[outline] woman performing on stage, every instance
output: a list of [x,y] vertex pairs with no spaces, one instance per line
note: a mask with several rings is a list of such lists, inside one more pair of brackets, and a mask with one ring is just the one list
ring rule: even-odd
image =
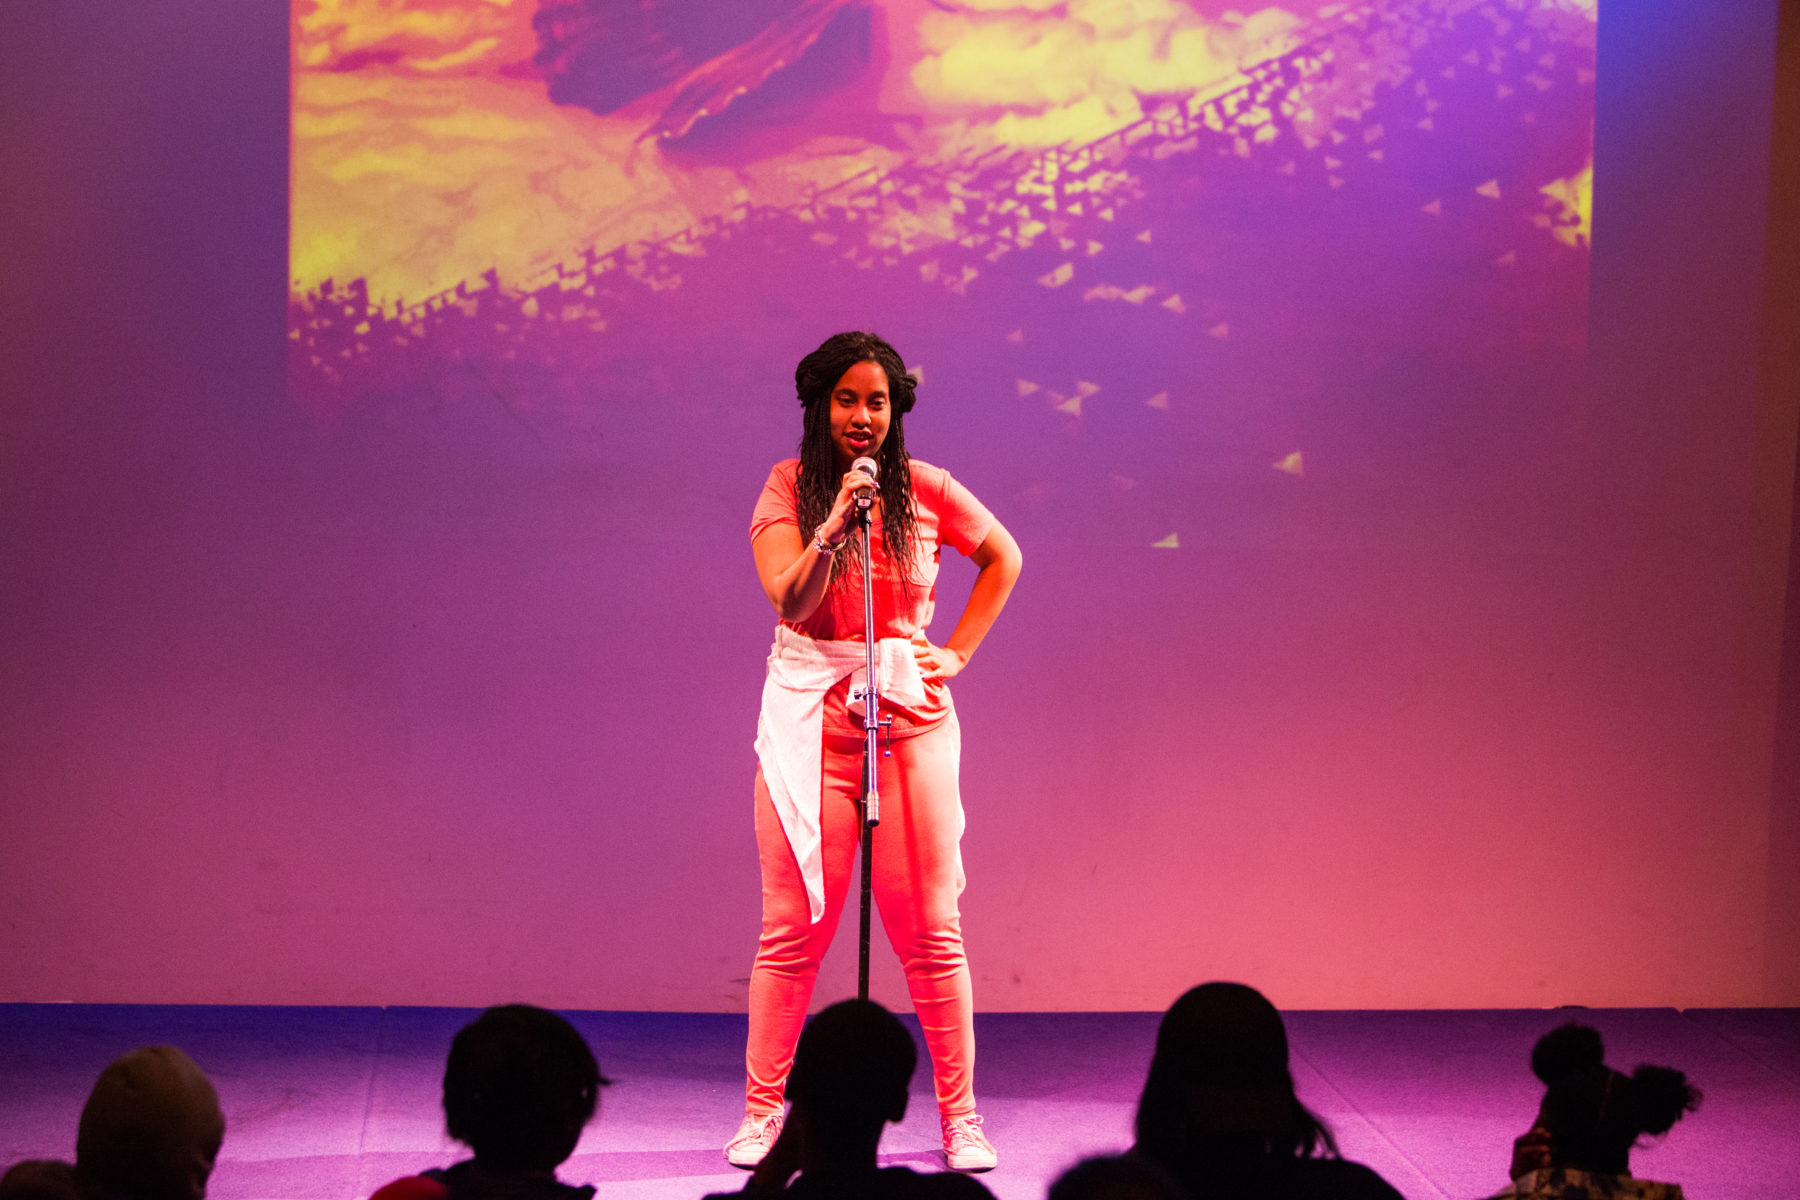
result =
[[[754,510],[750,536],[758,576],[780,619],[769,660],[756,741],[755,825],[762,875],[762,930],[750,980],[746,1118],[725,1152],[735,1166],[759,1163],[780,1132],[785,1084],[819,967],[844,907],[859,835],[863,737],[860,702],[852,706],[851,689],[867,668],[862,583],[852,535],[858,491],[875,492],[870,531],[881,712],[892,717],[891,755],[879,760],[880,820],[873,836],[873,897],[904,972],[929,1051],[948,1164],[959,1170],[991,1169],[997,1160],[974,1107],[972,989],[960,928],[958,898],[964,884],[959,845],[964,823],[958,781],[960,730],[947,683],[964,668],[1005,605],[1022,565],[1018,544],[994,516],[946,471],[907,457],[902,420],[914,405],[914,387],[896,350],[870,333],[835,334],[796,367],[796,389],[804,410],[800,456],[775,465]],[[940,549],[945,543],[973,560],[979,571],[968,604],[942,647],[928,641]],[[877,479],[851,466],[860,457],[876,461]]]

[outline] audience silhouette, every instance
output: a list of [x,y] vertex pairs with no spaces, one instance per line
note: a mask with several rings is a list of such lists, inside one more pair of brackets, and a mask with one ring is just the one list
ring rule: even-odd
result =
[[1185,1200],[1184,1192],[1174,1177],[1153,1162],[1141,1156],[1126,1154],[1089,1158],[1068,1169],[1049,1186],[1046,1200]]
[[1399,1193],[1370,1168],[1340,1159],[1329,1129],[1297,1099],[1289,1067],[1287,1036],[1279,1011],[1255,989],[1237,983],[1213,982],[1197,986],[1181,996],[1163,1017],[1137,1115],[1137,1154],[1163,1167],[1197,1200],[1226,1196],[1234,1200],[1400,1200]]
[[[1136,1145],[1129,1154],[1092,1157],[1067,1170],[1049,1188],[1047,1200],[1397,1200],[1400,1194],[1370,1168],[1341,1158],[1330,1130],[1296,1096],[1283,1017],[1263,995],[1244,984],[1212,981],[1189,990],[1163,1016],[1136,1115]],[[596,1189],[562,1184],[556,1175],[596,1112],[604,1078],[586,1041],[566,1019],[545,1009],[517,1004],[489,1008],[454,1037],[445,1067],[442,1099],[448,1134],[471,1149],[471,1159],[386,1184],[370,1200],[591,1200]],[[781,1194],[805,1200],[990,1200],[993,1193],[969,1176],[878,1165],[883,1128],[903,1119],[919,1054],[901,1021],[876,1002],[849,999],[811,1017],[798,1042],[787,1091],[790,1108],[778,1138],[739,1194]],[[101,1073],[80,1116],[75,1163],[27,1159],[0,1175],[0,1200],[202,1200],[225,1134],[225,1120],[215,1088],[191,1058],[173,1046],[150,1046],[120,1056]],[[1629,1077],[1607,1066],[1602,1036],[1591,1026],[1570,1022],[1542,1036],[1531,1051],[1531,1068],[1547,1088],[1532,1128],[1514,1142],[1510,1186],[1491,1200],[1683,1200],[1679,1186],[1632,1178],[1628,1155],[1642,1137],[1667,1133],[1702,1097],[1678,1069],[1642,1064]]]
[[563,1185],[554,1172],[573,1152],[584,1128],[596,1113],[600,1088],[607,1084],[586,1041],[562,1016],[534,1006],[514,1004],[491,1008],[455,1035],[443,1079],[443,1104],[449,1136],[471,1148],[473,1159],[392,1182],[374,1193],[370,1200],[589,1200],[595,1188]]
[[224,1137],[225,1120],[216,1091],[202,1070],[179,1048],[163,1045],[135,1049],[117,1058],[102,1071],[79,1117],[75,1164],[37,1159],[17,1164],[0,1179],[0,1195],[12,1200],[64,1200],[75,1195],[84,1200],[203,1200]]
[[80,1200],[80,1192],[76,1181],[74,1165],[60,1160],[25,1160],[17,1163],[0,1176],[0,1200]]
[[885,1124],[903,1119],[908,1103],[908,1086],[917,1064],[917,1049],[908,1031],[892,1013],[871,1000],[847,1000],[824,1009],[809,1020],[799,1039],[787,1088],[789,1112],[777,1140],[749,1178],[743,1193],[782,1193],[807,1200],[991,1200],[991,1192],[975,1180],[957,1173],[919,1174],[905,1167],[879,1167],[876,1154]]
[[1532,1129],[1515,1141],[1511,1171],[1512,1185],[1495,1198],[1541,1200],[1682,1200],[1678,1185],[1635,1179],[1629,1173],[1629,1152],[1641,1136],[1666,1133],[1681,1117],[1698,1106],[1700,1094],[1679,1070],[1643,1064],[1629,1077],[1604,1065],[1604,1040],[1595,1028],[1571,1021],[1544,1035],[1532,1049],[1531,1068],[1547,1089]]

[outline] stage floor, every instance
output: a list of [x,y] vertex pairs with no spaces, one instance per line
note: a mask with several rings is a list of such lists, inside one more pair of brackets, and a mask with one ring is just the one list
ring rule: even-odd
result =
[[[1541,1093],[1527,1066],[1536,1036],[1571,1015],[1593,1022],[1606,1036],[1610,1064],[1627,1071],[1645,1061],[1682,1068],[1706,1094],[1705,1103],[1660,1144],[1635,1152],[1637,1174],[1681,1183],[1692,1199],[1789,1200],[1800,1195],[1800,1010],[1299,1012],[1287,1014],[1301,1098],[1329,1121],[1348,1157],[1371,1165],[1411,1200],[1483,1197],[1503,1187],[1512,1138],[1528,1126]],[[460,1009],[0,1005],[0,1166],[27,1157],[72,1157],[78,1110],[101,1067],[127,1048],[161,1042],[180,1044],[210,1073],[220,1092],[230,1127],[209,1194],[214,1200],[353,1200],[394,1178],[460,1157],[443,1133],[438,1091],[449,1038],[474,1013]],[[568,1014],[588,1037],[613,1085],[562,1179],[598,1184],[600,1196],[694,1198],[743,1184],[719,1153],[741,1114],[743,1016],[592,1012]],[[1048,1180],[1081,1156],[1124,1148],[1158,1017],[1154,1014],[989,1014],[978,1018],[980,1104],[1002,1165],[983,1179],[1002,1200],[1041,1200]],[[928,1169],[939,1162],[935,1114],[921,1070],[908,1119],[883,1141],[887,1161]]]

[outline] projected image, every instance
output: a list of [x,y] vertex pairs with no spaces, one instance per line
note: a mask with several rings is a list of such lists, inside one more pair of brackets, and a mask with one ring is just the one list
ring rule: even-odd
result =
[[[1242,14],[1212,0],[1073,0],[1069,2],[754,0],[722,7],[698,1],[295,0],[291,358],[295,394],[326,409],[477,390],[515,404],[584,413],[647,381],[630,365],[669,348],[667,329],[729,315],[742,338],[778,337],[777,360],[846,320],[844,297],[882,295],[889,330],[923,333],[926,365],[964,359],[1006,369],[958,381],[1075,420],[1124,404],[1163,414],[1206,403],[1216,432],[1288,473],[1305,471],[1305,449],[1280,410],[1317,392],[1354,390],[1354,376],[1403,348],[1487,355],[1582,342],[1595,6],[1566,0],[1292,5]],[[1466,305],[1497,307],[1478,328]]]
[[[922,374],[907,450],[964,482],[1019,540],[1027,567],[1006,614],[956,688],[970,747],[963,761],[969,925],[989,939],[976,985],[998,1007],[1162,1008],[1198,960],[1239,978],[1293,979],[1311,1000],[1382,996],[1390,949],[1430,996],[1490,997],[1487,930],[1524,814],[1567,810],[1614,761],[1597,587],[1579,572],[1617,503],[1592,467],[1605,436],[1584,396],[1596,13],[1574,0],[1300,0],[1250,11],[1221,0],[414,0],[298,0],[294,8],[289,393],[321,485],[404,597],[378,617],[443,647],[425,689],[460,731],[465,680],[509,680],[487,717],[536,841],[581,847],[586,820],[657,865],[638,887],[670,896],[743,868],[755,709],[772,618],[751,566],[747,524],[762,483],[799,437],[794,363],[835,330],[874,329]],[[946,554],[933,629],[941,644],[974,572]],[[1456,864],[1430,902],[1442,920],[1415,924],[1417,862]],[[1550,735],[1525,731],[1552,681],[1568,680]],[[755,904],[749,889],[693,922],[715,932]],[[1143,912],[1235,914],[1168,927]],[[1538,916],[1520,915],[1520,947],[1533,947]]]
[[[1617,699],[1660,690],[1613,634],[1637,592],[1606,555],[1625,538],[1607,425],[1585,395],[1597,15],[1590,0],[1292,0],[1260,7],[1201,0],[293,0],[287,449],[280,469],[312,506],[293,520],[357,567],[315,585],[353,641],[315,652],[372,662],[384,689],[355,736],[405,718],[355,794],[376,805],[396,787],[445,831],[493,826],[581,883],[582,919],[552,957],[586,988],[586,940],[653,947],[628,1006],[740,1006],[757,891],[748,838],[757,705],[774,617],[752,567],[747,529],[760,488],[800,435],[794,364],[835,330],[873,329],[921,376],[907,450],[966,484],[1019,541],[1026,567],[1003,619],[957,682],[969,888],[963,903],[984,1007],[1158,1009],[1201,973],[1264,981],[1297,1004],[1526,1000],[1542,927],[1566,908],[1549,895],[1514,906],[1516,851],[1547,822],[1566,832],[1543,871],[1577,876],[1626,770]],[[930,635],[943,644],[975,571],[945,554]]]

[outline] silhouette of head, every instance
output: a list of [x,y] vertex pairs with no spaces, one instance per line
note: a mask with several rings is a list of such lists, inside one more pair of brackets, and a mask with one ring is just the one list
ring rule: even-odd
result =
[[550,1171],[569,1157],[598,1105],[598,1089],[608,1082],[600,1074],[594,1055],[581,1035],[560,1015],[528,1005],[509,1005],[490,1008],[456,1035],[447,1061],[443,1084],[443,1100],[449,1136],[469,1146],[481,1165],[498,1171]]
[[84,1194],[116,1200],[201,1200],[224,1138],[225,1122],[216,1091],[201,1069],[181,1050],[172,1046],[153,1046],[130,1051],[112,1062],[100,1075],[79,1119],[75,1172]]
[[873,1000],[846,1000],[822,1010],[808,1021],[799,1041],[786,1092],[796,1112],[804,1117],[808,1133],[829,1141],[865,1139],[888,1122],[897,1122],[905,1116],[907,1089],[917,1063],[917,1051],[909,1032],[894,1015]]
[[1685,1113],[1697,1107],[1701,1093],[1687,1083],[1682,1071],[1642,1064],[1630,1077],[1605,1066],[1602,1036],[1591,1027],[1571,1022],[1547,1033],[1535,1045],[1530,1059],[1534,1074],[1548,1086],[1536,1122],[1550,1134],[1551,1163],[1606,1174],[1627,1174],[1629,1151],[1642,1135],[1666,1133]]
[[1288,1063],[1288,1044],[1280,1012],[1255,989],[1238,983],[1214,982],[1197,986],[1180,997],[1164,1016],[1137,1116],[1138,1150],[1164,1164],[1186,1160],[1207,1143],[1254,1145],[1260,1153],[1272,1156],[1309,1156],[1321,1149],[1335,1153],[1330,1133],[1296,1098]]
[[1184,1200],[1184,1192],[1175,1179],[1159,1166],[1144,1158],[1131,1155],[1091,1157],[1068,1169],[1049,1187],[1046,1200]]
[[16,1163],[0,1177],[0,1200],[81,1200],[73,1165],[59,1160],[25,1160]]

